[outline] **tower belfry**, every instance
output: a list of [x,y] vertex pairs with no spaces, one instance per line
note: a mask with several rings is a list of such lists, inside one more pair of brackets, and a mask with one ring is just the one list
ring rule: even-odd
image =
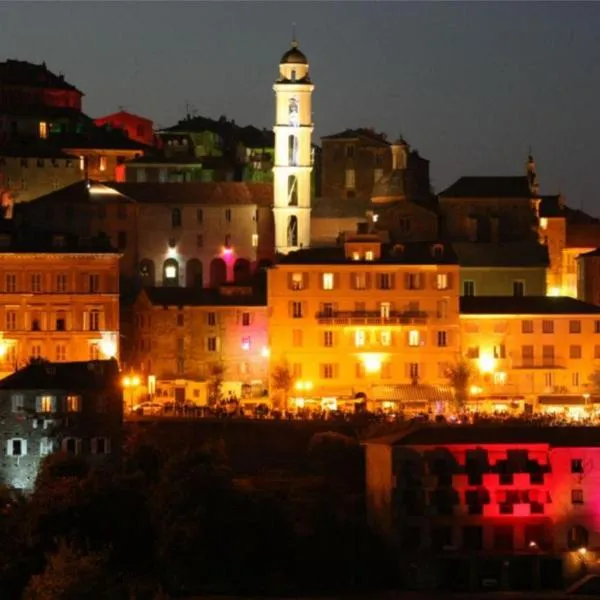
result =
[[294,33],[291,48],[282,56],[279,67],[279,77],[273,87],[275,93],[276,109],[274,132],[275,136],[274,179],[274,206],[275,240],[276,252],[284,254],[310,245],[311,178],[312,168],[312,147],[311,142],[313,129],[311,100],[314,87],[309,76],[309,66],[305,56],[299,49]]

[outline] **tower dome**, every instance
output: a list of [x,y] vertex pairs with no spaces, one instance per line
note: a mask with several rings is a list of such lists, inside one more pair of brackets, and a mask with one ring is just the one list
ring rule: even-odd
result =
[[280,64],[296,64],[307,65],[308,63],[307,59],[303,52],[299,50],[297,41],[293,39],[290,49],[284,53],[280,61]]

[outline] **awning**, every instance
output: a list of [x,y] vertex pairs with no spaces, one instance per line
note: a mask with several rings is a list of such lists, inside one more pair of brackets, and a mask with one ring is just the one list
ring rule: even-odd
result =
[[552,406],[557,405],[566,405],[570,406],[581,405],[592,405],[600,402],[600,396],[590,396],[586,402],[585,398],[581,395],[560,395],[548,395],[538,396],[538,400],[539,404]]
[[370,400],[399,402],[404,404],[413,403],[447,402],[452,401],[453,397],[452,388],[445,386],[398,384],[400,385],[374,386],[371,393],[366,394]]

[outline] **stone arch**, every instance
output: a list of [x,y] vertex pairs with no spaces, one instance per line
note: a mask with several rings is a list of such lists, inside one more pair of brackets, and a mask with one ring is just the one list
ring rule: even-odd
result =
[[222,258],[217,257],[212,260],[210,264],[210,283],[211,287],[217,287],[227,282],[227,266],[225,262]]
[[139,274],[141,282],[144,287],[151,287],[155,286],[155,267],[154,262],[150,259],[141,259],[139,267]]
[[570,527],[567,533],[567,548],[570,550],[577,550],[581,548],[587,548],[589,541],[589,535],[588,530],[584,527],[580,525],[574,525]]
[[175,287],[179,285],[179,264],[176,259],[170,258],[165,260],[163,264],[163,285]]
[[193,259],[187,260],[186,265],[186,287],[201,288],[203,287],[203,267],[202,262],[198,259]]
[[288,197],[288,206],[298,206],[298,180],[296,175],[288,175],[288,187],[287,191]]
[[287,233],[287,245],[293,247],[298,246],[298,220],[296,215],[292,215],[288,218]]
[[234,279],[235,283],[247,283],[251,278],[251,264],[249,260],[242,258],[238,258],[235,263],[233,270]]

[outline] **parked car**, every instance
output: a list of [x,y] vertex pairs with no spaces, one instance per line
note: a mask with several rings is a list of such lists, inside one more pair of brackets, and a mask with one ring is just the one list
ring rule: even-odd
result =
[[144,402],[133,407],[133,412],[141,416],[145,416],[162,414],[164,410],[163,404],[155,402]]

